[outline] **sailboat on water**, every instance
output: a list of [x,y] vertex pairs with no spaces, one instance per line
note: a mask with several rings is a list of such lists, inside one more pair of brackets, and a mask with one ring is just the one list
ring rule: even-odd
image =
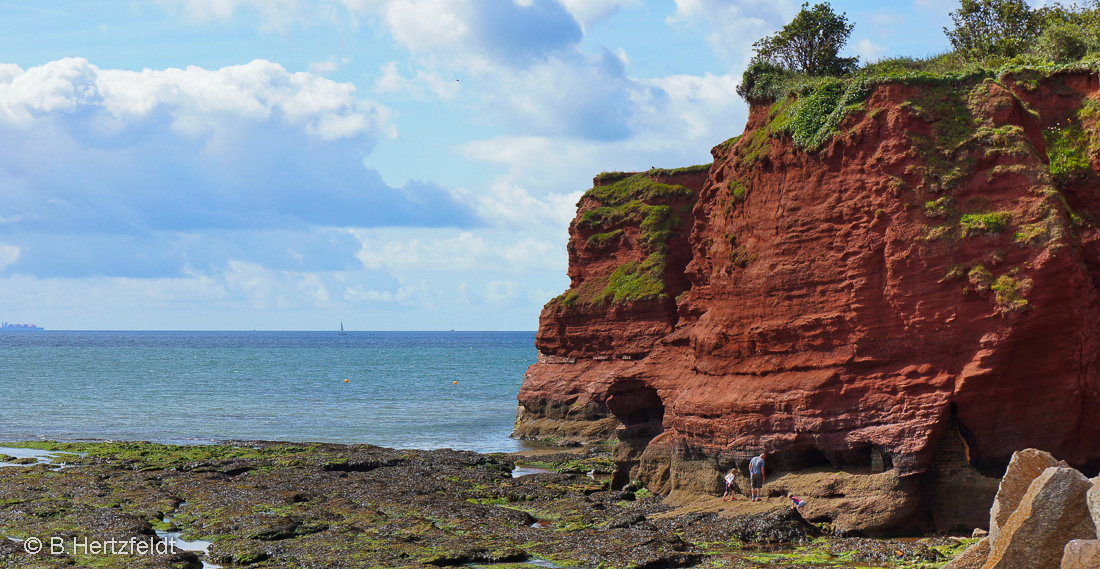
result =
[[346,333],[344,330],[343,324],[341,319],[340,326],[340,330],[338,334],[341,335],[346,335]]

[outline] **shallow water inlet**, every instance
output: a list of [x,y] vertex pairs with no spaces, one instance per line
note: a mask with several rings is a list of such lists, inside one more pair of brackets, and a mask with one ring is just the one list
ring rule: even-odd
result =
[[[54,464],[55,459],[63,459],[67,456],[85,456],[85,453],[75,453],[59,451],[51,451],[36,449],[12,447],[0,447],[0,456],[11,457],[15,459],[35,459],[36,462],[32,463],[14,462],[0,461],[0,467],[11,466],[33,466],[39,464]],[[61,468],[71,467],[63,462],[62,462],[56,465]]]
[[[182,532],[176,532],[160,531],[155,531],[157,536],[166,542],[170,543],[178,550],[193,552],[201,552],[204,556],[209,554],[209,548],[212,542],[203,540],[198,540],[188,541],[181,538]],[[221,569],[222,566],[209,563],[204,559],[200,559],[203,569]],[[163,522],[167,524],[172,524],[171,518],[167,516],[163,518]],[[180,505],[186,504],[186,502]]]
[[513,478],[517,478],[530,475],[554,472],[551,470],[547,469],[523,466],[515,466],[512,471],[511,474]]

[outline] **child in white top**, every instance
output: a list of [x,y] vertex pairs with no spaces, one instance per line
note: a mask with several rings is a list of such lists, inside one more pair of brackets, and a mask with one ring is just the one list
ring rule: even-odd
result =
[[735,470],[732,468],[724,478],[726,484],[725,491],[722,497],[722,501],[727,501],[727,494],[732,500],[736,499],[734,486],[735,474]]

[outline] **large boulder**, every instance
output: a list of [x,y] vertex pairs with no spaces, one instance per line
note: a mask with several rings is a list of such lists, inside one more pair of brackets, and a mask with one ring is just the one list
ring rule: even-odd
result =
[[995,543],[1001,529],[1019,505],[1034,480],[1050,467],[1069,467],[1066,463],[1056,459],[1048,452],[1030,448],[1013,453],[1005,474],[1000,483],[990,514],[989,538],[991,543]]
[[1098,531],[1098,537],[1100,537],[1100,477],[1092,479],[1093,487],[1087,493],[1087,506],[1090,512],[1094,524]]
[[1020,502],[993,540],[989,556],[983,569],[1059,569],[1066,543],[1075,539],[1095,539],[1096,528],[1086,506],[1086,495],[1092,485],[1086,477],[1075,469],[1063,467],[1050,467],[1033,481]]
[[1061,569],[1095,569],[1100,568],[1100,540],[1073,540],[1066,544],[1061,564]]
[[967,548],[963,553],[947,564],[941,569],[981,569],[988,557],[990,550],[990,545],[989,538],[986,537]]
[[901,477],[894,469],[875,474],[856,474],[841,472],[807,472],[785,473],[764,485],[765,495],[782,499],[791,493],[809,501],[803,513],[808,519],[816,521],[828,518],[834,528],[849,533],[871,535],[884,533],[891,528],[900,527],[920,510],[919,476]]

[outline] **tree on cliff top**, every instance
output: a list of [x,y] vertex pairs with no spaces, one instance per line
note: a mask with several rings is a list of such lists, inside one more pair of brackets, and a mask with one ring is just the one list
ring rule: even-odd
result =
[[737,93],[747,101],[773,100],[777,97],[787,76],[792,73],[814,76],[833,76],[847,74],[856,68],[859,58],[842,58],[837,55],[849,38],[854,25],[849,23],[844,13],[837,15],[827,2],[809,9],[806,2],[794,19],[775,34],[754,42],[754,58],[743,74],[742,81],[737,87]]
[[954,49],[970,59],[983,59],[993,56],[1010,58],[1027,51],[1041,31],[1043,19],[1039,13],[1031,9],[1024,0],[961,0],[960,9],[949,13],[955,25],[954,29],[943,28]]
[[961,0],[960,9],[949,13],[955,25],[954,29],[943,28],[956,52],[968,59],[991,65],[998,65],[1014,58],[1021,58],[1024,63],[1063,63],[1080,60],[1087,54],[1100,52],[1100,0],[1086,0],[1082,6],[1075,3],[1067,7],[1057,2],[1032,10],[1024,0]]
[[847,42],[854,26],[848,22],[844,13],[837,15],[826,1],[809,9],[806,2],[794,19],[775,34],[764,38],[753,44],[755,55],[754,59],[766,61],[792,71],[813,76],[842,75],[854,70],[859,58],[842,58],[837,55]]

